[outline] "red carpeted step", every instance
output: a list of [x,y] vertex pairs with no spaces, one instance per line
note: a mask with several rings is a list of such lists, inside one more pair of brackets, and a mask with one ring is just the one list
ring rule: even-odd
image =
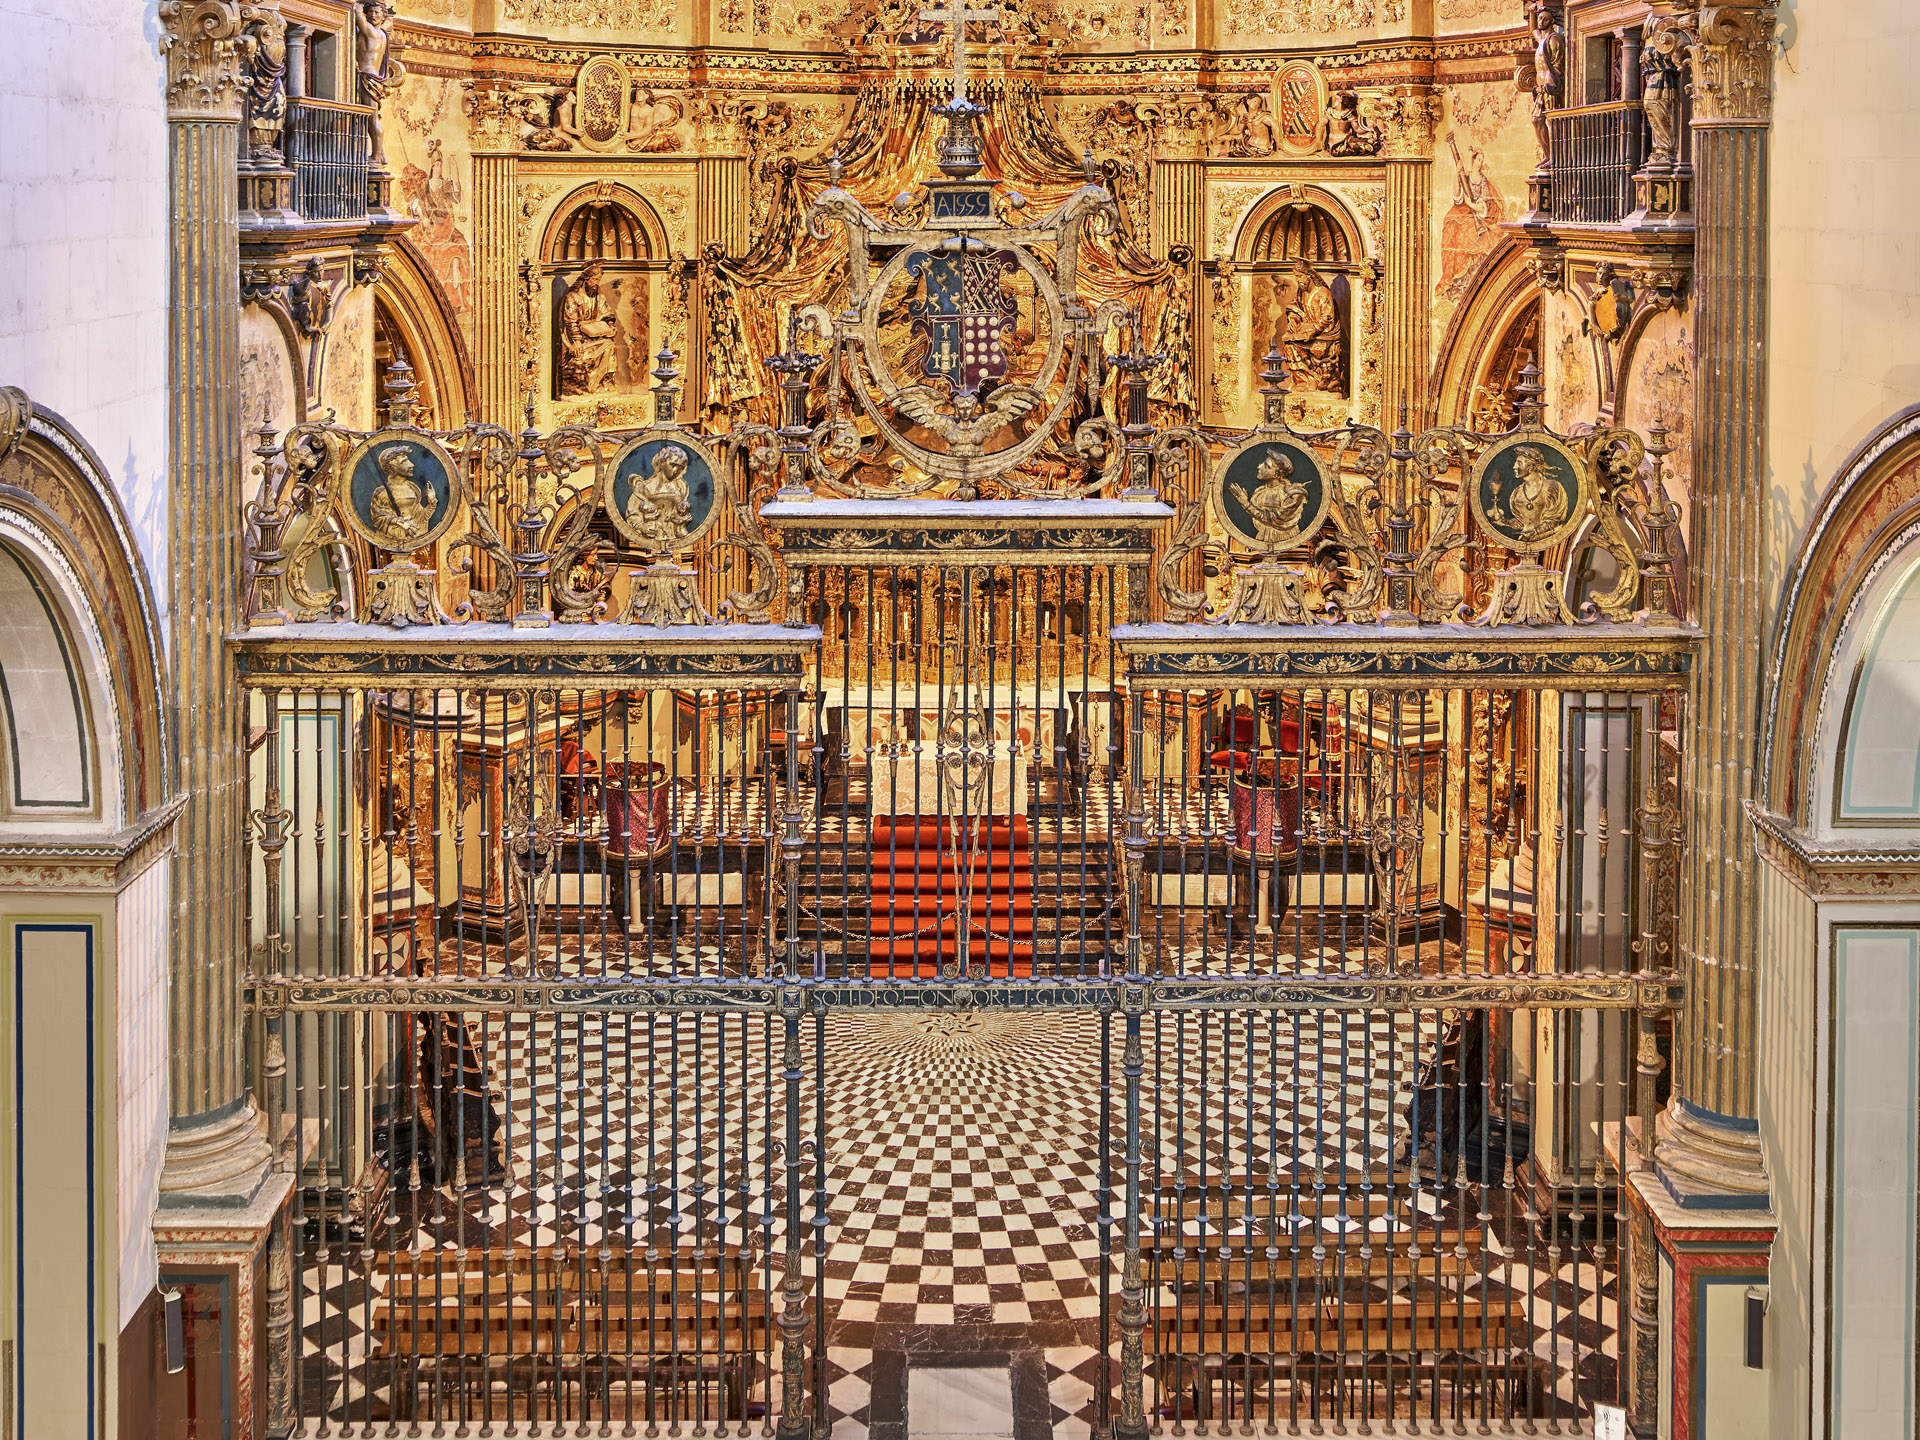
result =
[[947,823],[927,817],[892,817],[875,820],[870,834],[871,874],[870,958],[874,974],[903,973],[934,975],[961,956],[957,911],[963,887],[968,894],[967,955],[976,964],[986,963],[995,975],[1029,974],[1035,950],[1035,915],[1030,827],[1024,815],[973,824],[965,835]]

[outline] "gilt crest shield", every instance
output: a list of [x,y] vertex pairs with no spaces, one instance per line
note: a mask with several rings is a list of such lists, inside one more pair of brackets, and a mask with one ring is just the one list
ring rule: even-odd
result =
[[1002,250],[983,255],[937,255],[919,251],[907,261],[906,271],[920,283],[920,293],[909,301],[908,312],[914,331],[925,337],[928,349],[921,366],[924,377],[948,379],[956,391],[974,392],[985,382],[1003,380],[1010,365],[1004,336],[1017,322],[1018,306],[1010,278],[1019,265],[1012,251]]

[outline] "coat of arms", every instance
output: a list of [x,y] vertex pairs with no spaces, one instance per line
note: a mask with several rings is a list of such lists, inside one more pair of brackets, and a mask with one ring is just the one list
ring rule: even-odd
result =
[[1010,250],[1002,250],[983,255],[936,255],[921,251],[910,258],[905,269],[921,283],[922,293],[909,300],[908,311],[914,331],[926,338],[928,349],[921,368],[925,377],[949,379],[956,392],[973,393],[985,382],[1003,380],[1009,365],[1005,336],[1017,321],[1018,307],[1010,279],[1019,262]]

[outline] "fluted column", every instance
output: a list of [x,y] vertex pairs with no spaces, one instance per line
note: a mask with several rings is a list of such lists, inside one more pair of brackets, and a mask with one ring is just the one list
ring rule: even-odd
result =
[[475,153],[472,160],[476,306],[475,323],[480,419],[516,429],[521,421],[522,393],[526,385],[521,353],[523,302],[521,292],[517,188],[517,156],[512,153]]
[[1675,1083],[1655,1157],[1657,1174],[1683,1207],[1765,1207],[1769,1198],[1755,1115],[1756,855],[1745,803],[1751,794],[1759,692],[1764,671],[1762,558],[1766,469],[1764,444],[1767,184],[1773,7],[1741,3],[1686,10],[1651,30],[1650,42],[1671,45],[1693,69],[1696,233],[1692,288],[1694,371],[1692,616],[1706,637],[1690,685],[1682,791],[1684,838],[1680,900],[1680,946],[1688,997],[1674,1043]]
[[160,1188],[163,1207],[246,1205],[269,1173],[270,1152],[263,1123],[245,1088],[241,992],[244,946],[245,713],[226,639],[238,617],[242,493],[238,368],[239,295],[238,158],[241,84],[237,65],[241,7],[227,0],[167,1],[159,13],[168,33],[170,255],[168,340],[171,628],[178,790],[187,802],[177,824],[173,880],[170,1089],[171,1133]]
[[1427,421],[1427,387],[1431,358],[1431,175],[1434,126],[1439,112],[1440,99],[1430,87],[1409,86],[1377,99],[1369,110],[1382,131],[1385,174],[1382,254],[1382,415],[1373,418],[1389,430],[1398,424],[1400,404],[1407,405],[1407,426],[1417,433]]

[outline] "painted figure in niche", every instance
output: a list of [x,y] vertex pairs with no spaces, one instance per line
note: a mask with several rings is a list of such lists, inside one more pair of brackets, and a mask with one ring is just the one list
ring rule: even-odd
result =
[[1531,101],[1531,113],[1542,166],[1550,168],[1551,154],[1548,111],[1559,106],[1564,74],[1565,36],[1554,11],[1543,5],[1535,17],[1534,83]]
[[1642,50],[1641,59],[1643,109],[1652,138],[1652,150],[1647,163],[1656,166],[1670,166],[1674,163],[1677,116],[1680,93],[1680,79],[1677,68],[1668,57],[1651,48]]
[[1235,482],[1232,489],[1251,517],[1256,537],[1262,544],[1279,544],[1291,541],[1297,533],[1310,496],[1308,488],[1294,482],[1294,463],[1285,452],[1277,447],[1268,447],[1265,457],[1260,461],[1256,473],[1259,484],[1251,490],[1242,482]]
[[560,333],[559,394],[561,398],[599,393],[611,388],[617,364],[616,345],[618,326],[616,318],[607,308],[601,296],[602,266],[596,261],[590,262],[564,293],[560,313]]
[[1321,149],[1333,156],[1356,156],[1378,154],[1383,139],[1379,128],[1368,122],[1360,115],[1357,96],[1352,91],[1342,91],[1331,95],[1326,113],[1321,120],[1317,138]]
[[412,456],[403,444],[383,447],[375,457],[380,480],[373,492],[368,511],[368,525],[378,536],[394,541],[394,549],[415,545],[428,533],[439,499],[429,479],[418,478]]
[[1331,291],[1305,258],[1296,258],[1293,267],[1294,295],[1283,316],[1281,346],[1285,366],[1297,387],[1315,391],[1340,392],[1344,350],[1337,304]]
[[372,166],[381,167],[385,165],[384,142],[379,108],[387,96],[403,82],[406,72],[392,53],[391,29],[392,13],[382,0],[363,0],[353,13],[360,40],[357,70],[359,101],[373,111],[369,120],[370,156]]
[[254,161],[278,162],[281,157],[280,147],[286,107],[286,21],[276,10],[257,10],[241,35],[240,46],[249,76],[245,97],[248,145]]
[[654,547],[663,551],[672,550],[684,540],[691,520],[690,488],[688,482],[689,457],[686,450],[677,445],[665,445],[655,454],[649,471],[631,481],[625,516],[630,525]]
[[1566,491],[1544,454],[1534,446],[1519,446],[1512,463],[1514,481],[1504,506],[1495,505],[1491,512],[1493,520],[1507,528],[1514,539],[1534,543],[1552,535],[1564,524],[1569,513]]

